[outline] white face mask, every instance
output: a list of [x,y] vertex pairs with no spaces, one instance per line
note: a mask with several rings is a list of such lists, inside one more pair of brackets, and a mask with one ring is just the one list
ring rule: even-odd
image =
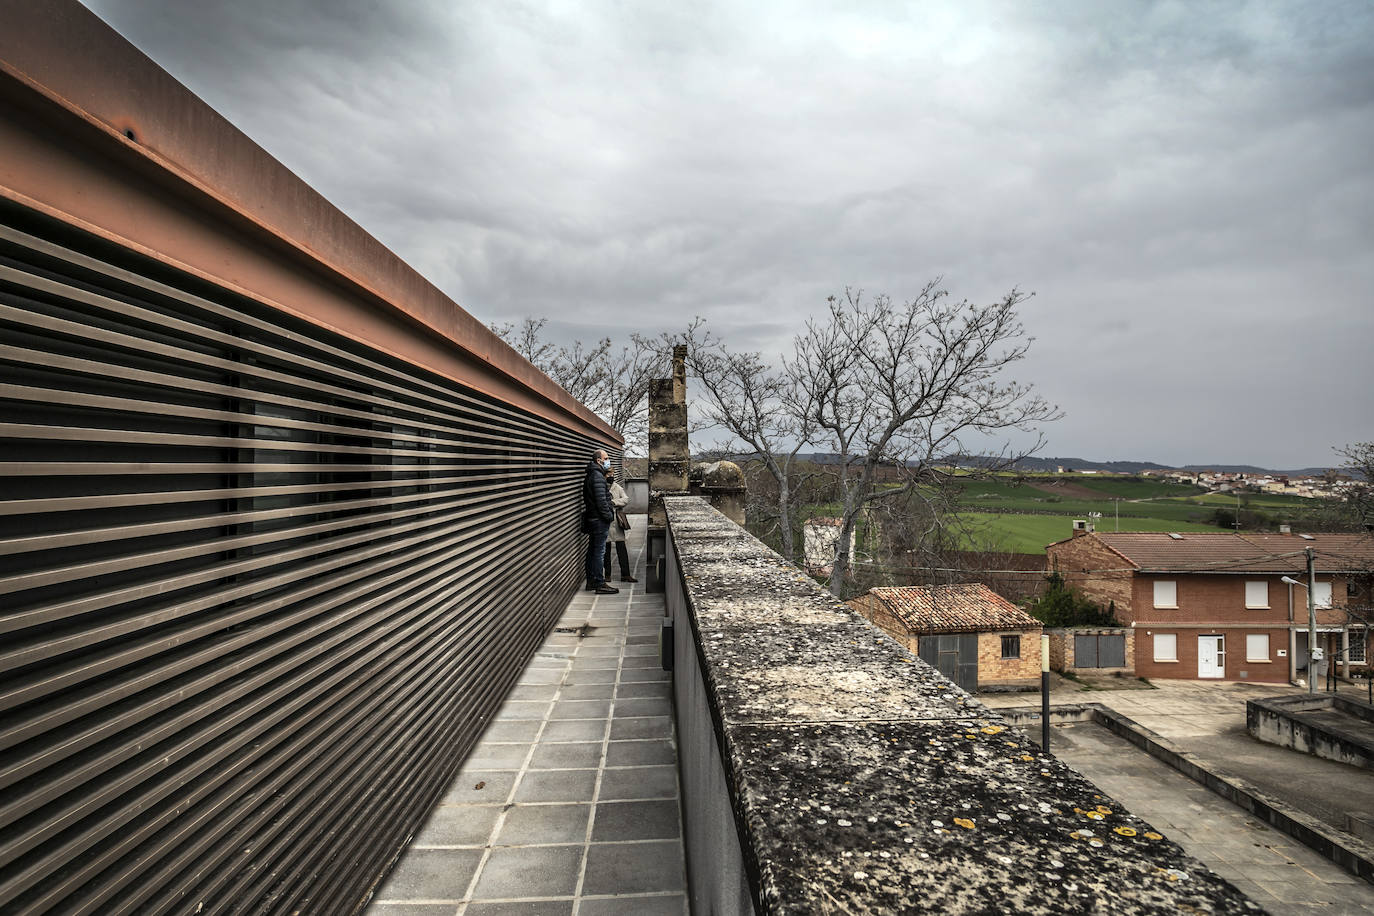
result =
[[599,463],[603,470],[609,470],[610,466],[609,460],[603,460]]

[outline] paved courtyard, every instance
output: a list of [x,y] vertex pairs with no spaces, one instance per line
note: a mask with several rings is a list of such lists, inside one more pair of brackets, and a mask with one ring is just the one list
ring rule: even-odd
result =
[[643,593],[644,516],[633,516],[629,548],[640,584],[615,583],[622,592],[607,597],[579,591],[445,795],[366,911],[369,916],[630,916],[683,916],[687,911],[670,681],[658,661],[658,633],[664,598]]
[[1285,834],[1271,828],[1219,796],[1098,725],[1083,722],[1053,729],[1054,754],[1095,782],[1101,788],[1231,882],[1272,914],[1351,916],[1374,913],[1374,888]]

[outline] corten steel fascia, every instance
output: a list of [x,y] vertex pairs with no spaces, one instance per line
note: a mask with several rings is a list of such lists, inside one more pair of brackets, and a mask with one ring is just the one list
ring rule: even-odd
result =
[[70,0],[0,0],[0,167],[0,196],[56,217],[158,261],[381,350],[614,446],[624,439],[474,318],[84,7]]

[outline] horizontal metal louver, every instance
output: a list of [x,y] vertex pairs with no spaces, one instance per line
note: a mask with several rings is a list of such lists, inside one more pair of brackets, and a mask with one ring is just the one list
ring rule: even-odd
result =
[[427,811],[581,578],[578,517],[582,471],[596,442],[584,435],[302,321],[8,208],[0,229],[0,873],[0,910],[9,913],[238,912],[345,913],[355,909]]

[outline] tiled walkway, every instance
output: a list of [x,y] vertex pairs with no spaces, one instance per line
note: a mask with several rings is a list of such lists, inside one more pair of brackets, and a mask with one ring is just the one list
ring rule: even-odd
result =
[[618,583],[620,595],[577,594],[469,758],[462,772],[367,909],[368,916],[583,916],[685,914],[686,904],[675,743],[668,674],[660,669],[657,645],[663,598],[643,593],[644,516],[634,516],[629,546],[641,583]]

